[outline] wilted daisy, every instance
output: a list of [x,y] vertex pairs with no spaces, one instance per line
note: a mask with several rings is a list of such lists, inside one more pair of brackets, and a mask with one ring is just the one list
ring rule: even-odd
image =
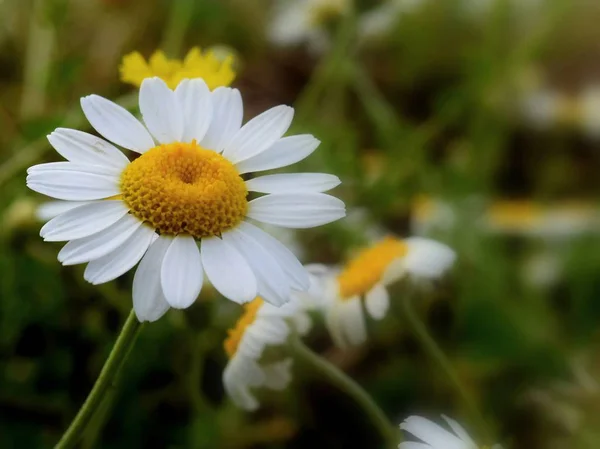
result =
[[123,57],[120,69],[121,81],[140,87],[144,79],[154,77],[159,77],[172,89],[176,88],[182,80],[201,78],[211,90],[224,86],[229,86],[235,78],[235,73],[232,66],[233,62],[233,55],[228,55],[221,59],[211,49],[203,53],[198,47],[194,47],[187,54],[183,61],[176,59],[170,59],[161,51],[154,52],[147,62],[139,52],[133,52]]
[[[277,306],[286,303],[292,290],[306,290],[309,286],[308,274],[293,254],[275,239],[251,223],[247,219],[290,228],[308,228],[335,221],[345,215],[343,202],[322,192],[340,184],[336,176],[321,174],[283,174],[262,176],[245,181],[242,174],[287,166],[305,158],[315,150],[320,142],[311,135],[283,136],[292,122],[293,108],[278,105],[242,125],[242,101],[239,90],[221,87],[211,93],[202,79],[184,80],[174,92],[159,78],[144,79],[140,90],[139,105],[145,126],[126,110],[109,100],[92,94],[81,101],[84,113],[97,132],[117,145],[142,155],[132,161],[108,141],[86,133],[69,129],[58,129],[49,135],[50,144],[69,161],[35,165],[28,170],[27,184],[32,190],[77,205],[52,219],[41,229],[41,236],[47,241],[68,241],[57,257],[65,265],[88,263],[83,277],[94,285],[107,282],[127,272],[141,260],[133,281],[133,302],[139,320],[155,321],[170,307],[186,308],[194,302],[202,287],[204,274],[223,296],[240,303],[249,302],[258,295]],[[250,201],[247,192],[266,193]]]
[[404,442],[399,445],[399,449],[487,449],[501,449],[501,445],[485,446],[477,445],[461,425],[455,421],[443,415],[452,432],[425,418],[417,416],[411,416],[404,421],[400,426],[400,428],[416,437],[421,442]]
[[327,325],[334,341],[340,347],[362,344],[366,339],[366,327],[363,309],[363,300],[367,313],[376,320],[382,319],[388,311],[390,302],[387,286],[407,275],[422,279],[438,279],[455,261],[455,252],[444,244],[428,239],[416,237],[402,239],[388,237],[361,252],[327,282],[324,305]]
[[346,13],[350,5],[349,0],[277,0],[274,13],[268,31],[268,37],[273,44],[281,46],[292,46],[307,43],[310,49],[315,52],[321,52],[326,50],[330,42],[330,37],[327,27],[329,23]]
[[229,360],[223,374],[223,380],[226,391],[236,405],[247,410],[256,410],[260,404],[250,389],[265,388],[277,391],[285,389],[291,380],[291,373],[292,359],[288,357],[275,362],[261,363],[261,358],[265,349],[271,346],[281,346],[286,342],[291,332],[306,333],[310,326],[310,319],[302,310],[300,302],[297,298],[280,307],[275,307],[265,302],[261,298],[257,298],[244,306],[244,312],[235,325],[228,333],[228,337],[225,341],[224,347]]

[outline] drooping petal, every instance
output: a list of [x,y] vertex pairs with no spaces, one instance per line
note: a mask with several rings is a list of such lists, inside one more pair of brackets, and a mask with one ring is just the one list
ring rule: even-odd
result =
[[365,297],[365,306],[368,313],[375,319],[382,319],[388,311],[390,303],[388,291],[381,283],[377,283],[370,291],[368,291]]
[[260,153],[243,161],[237,162],[236,167],[241,174],[251,172],[255,172],[268,170],[285,167],[291,165],[304,159],[314,152],[321,142],[312,135],[297,135],[282,138],[278,140],[268,148]]
[[69,241],[61,250],[58,255],[58,260],[64,265],[72,265],[87,262],[101,257],[109,253],[117,248],[125,242],[143,224],[140,220],[130,215],[126,215],[109,227],[95,234],[80,239]]
[[310,283],[307,271],[298,260],[294,254],[276,239],[252,224],[244,222],[238,225],[238,229],[251,236],[270,253],[277,259],[282,269],[289,277],[291,287],[300,291],[304,291],[309,289]]
[[141,85],[139,95],[139,107],[145,124],[156,140],[164,144],[181,141],[184,125],[183,112],[174,92],[169,88],[163,80],[157,77],[144,79]]
[[205,136],[211,122],[213,114],[213,109],[210,91],[203,79],[198,78],[190,80],[185,79],[178,85],[175,91],[175,95],[182,110],[184,125],[183,133],[181,139],[182,142],[190,142],[195,139],[197,142],[201,142]]
[[163,293],[168,303],[174,308],[182,309],[190,306],[197,298],[202,288],[203,282],[203,267],[198,246],[195,240],[192,236],[179,234],[175,237],[166,251],[161,268],[161,281]]
[[118,149],[103,139],[87,133],[72,129],[58,128],[47,136],[50,143],[56,150],[59,154],[69,161],[81,165],[99,165],[121,169],[124,169],[130,162],[128,158]]
[[258,154],[267,149],[283,136],[288,129],[292,121],[294,113],[293,108],[284,105],[280,105],[266,111],[251,120],[242,127],[232,138],[223,149],[223,156],[235,164]]
[[252,301],[257,296],[257,282],[255,276],[247,262],[235,248],[218,237],[201,239],[201,253],[205,271],[209,280],[212,284],[222,295],[231,300],[238,303],[244,303]]
[[332,196],[320,193],[285,193],[281,194],[273,194],[260,197],[249,202],[248,217],[259,221],[279,226],[293,228],[309,228],[326,224],[337,220],[345,216],[345,206],[342,201]]
[[107,198],[120,193],[118,174],[105,167],[97,166],[82,166],[67,162],[56,162],[54,163],[36,165],[28,169],[27,186],[34,191],[59,199],[73,201],[86,201]]
[[113,102],[97,95],[90,95],[81,99],[81,106],[86,117],[94,129],[108,140],[120,146],[137,152],[142,153],[155,146],[154,141],[144,126],[127,110]]
[[456,421],[442,414],[442,417],[448,424],[458,437],[468,446],[476,447],[475,443],[470,436],[462,426]]
[[239,90],[223,87],[219,87],[212,92],[211,97],[213,108],[213,112],[210,125],[201,143],[204,148],[211,149],[215,151],[220,152],[231,139],[236,132],[240,129],[243,117],[243,105],[241,96]]
[[278,174],[262,176],[246,181],[246,186],[249,191],[278,194],[299,192],[306,193],[320,193],[332,189],[342,183],[337,176],[319,173],[293,173],[291,174]]
[[92,202],[69,210],[64,213],[57,216],[44,225],[40,231],[40,235],[47,241],[63,241],[77,239],[85,237],[101,231],[109,226],[113,224],[127,213],[128,209],[122,201],[118,200],[105,200],[107,201]]
[[262,297],[265,301],[277,306],[284,304],[290,300],[290,288],[288,279],[275,258],[261,245],[253,238],[249,235],[238,229],[234,229],[223,234],[223,240],[227,243],[231,244],[245,259],[255,275],[257,282],[258,290],[257,294]]
[[97,259],[93,260],[88,264],[84,273],[84,279],[95,285],[108,282],[120,276],[128,271],[138,263],[145,253],[150,245],[157,236],[154,230],[146,226],[140,226],[131,236],[128,240],[111,252]]
[[171,243],[171,239],[167,238],[161,236],[152,244],[142,259],[138,267],[134,276],[132,292],[133,300],[133,306],[137,317],[140,322],[148,321],[152,322],[157,320],[165,314],[170,307],[164,296],[161,283],[161,268],[165,254]]
[[345,336],[350,344],[356,346],[365,342],[367,338],[365,319],[360,298],[356,297],[356,298],[345,299],[340,306],[340,318],[344,330]]

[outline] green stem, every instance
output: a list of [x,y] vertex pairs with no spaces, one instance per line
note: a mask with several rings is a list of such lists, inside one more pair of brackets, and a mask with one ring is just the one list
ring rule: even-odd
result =
[[295,336],[291,338],[291,347],[297,357],[307,364],[310,365],[326,377],[334,384],[351,397],[359,404],[370,418],[377,429],[390,448],[396,448],[400,440],[399,433],[396,428],[388,419],[382,410],[374,401],[370,395],[356,382],[335,366],[314,352],[302,342],[299,337]]
[[439,366],[449,379],[463,401],[472,419],[478,426],[484,434],[485,437],[491,441],[489,427],[485,419],[468,391],[463,384],[455,370],[445,355],[431,336],[423,322],[418,318],[412,306],[412,301],[415,295],[406,294],[402,302],[404,309],[405,315],[415,335],[418,339],[426,352]]
[[104,365],[100,374],[87,398],[69,427],[55,447],[55,449],[66,449],[74,447],[77,444],[90,420],[100,405],[103,399],[113,384],[127,356],[135,341],[137,334],[141,328],[141,324],[137,319],[132,309],[117,340],[107,360]]
[[195,0],[172,0],[169,16],[161,47],[169,57],[181,57],[181,48],[188,28],[192,18],[195,5]]

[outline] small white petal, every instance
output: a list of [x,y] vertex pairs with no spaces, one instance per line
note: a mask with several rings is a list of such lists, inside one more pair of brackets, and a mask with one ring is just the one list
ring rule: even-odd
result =
[[223,156],[235,164],[241,161],[248,159],[261,153],[280,139],[285,133],[291,125],[294,114],[294,109],[288,106],[281,105],[270,109],[255,117],[243,126],[232,138],[227,144],[223,150]]
[[295,173],[291,174],[278,174],[262,176],[246,181],[246,186],[249,191],[265,193],[274,193],[278,194],[285,193],[301,192],[308,193],[320,193],[332,189],[341,183],[338,177],[333,175],[317,173]]
[[108,140],[120,146],[137,152],[142,153],[155,146],[154,140],[143,125],[128,111],[115,103],[97,95],[90,95],[81,99],[81,106],[86,117],[94,129]]
[[287,359],[267,365],[263,366],[263,371],[265,375],[265,387],[277,391],[283,391],[290,383],[292,378],[291,369],[293,362],[291,358],[287,358]]
[[157,320],[165,314],[170,307],[163,294],[161,282],[161,268],[165,254],[171,243],[171,239],[167,238],[161,236],[152,244],[142,259],[135,273],[132,287],[133,305],[137,317],[140,322],[148,321],[152,322]]
[[297,135],[288,137],[281,138],[268,148],[259,154],[237,163],[236,167],[241,174],[251,172],[255,172],[269,170],[289,166],[304,159],[314,152],[321,142],[312,135]]
[[427,419],[417,416],[411,416],[404,421],[400,426],[401,429],[412,434],[419,439],[429,444],[431,447],[436,448],[461,449],[465,447],[464,442],[454,435],[440,426]]
[[105,200],[107,201],[92,202],[70,210],[52,219],[41,228],[40,235],[47,241],[63,241],[77,239],[89,236],[102,230],[113,224],[127,213],[128,209],[122,201],[118,200]]
[[181,107],[176,98],[175,94],[166,84],[163,80],[157,77],[144,79],[140,87],[139,98],[139,107],[145,124],[157,141],[164,144],[181,141],[184,122]]
[[189,307],[197,298],[202,288],[203,282],[203,268],[199,250],[196,241],[192,236],[186,235],[177,235],[172,241],[164,256],[161,271],[161,282],[164,296],[171,307],[181,309]]
[[310,283],[307,271],[298,260],[294,254],[276,239],[252,224],[244,222],[238,225],[238,228],[246,234],[252,237],[277,259],[283,270],[289,277],[291,286],[296,290],[305,291],[309,289]]
[[110,253],[104,256],[89,262],[84,273],[84,279],[95,285],[108,282],[120,276],[128,271],[138,263],[145,253],[150,245],[157,236],[154,230],[146,226],[140,226],[129,239]]
[[185,79],[176,87],[175,94],[182,111],[184,126],[182,138],[182,142],[190,142],[195,139],[199,143],[202,141],[210,125],[213,113],[213,109],[210,91],[204,81],[200,78],[190,80]]
[[345,335],[350,345],[360,345],[366,341],[367,337],[365,320],[361,302],[359,297],[346,299],[340,305],[340,317]]
[[290,300],[290,288],[287,277],[279,265],[276,259],[253,238],[249,235],[238,229],[233,229],[223,234],[223,240],[227,243],[231,244],[246,260],[256,277],[258,289],[257,294],[262,297],[265,301],[277,306],[284,304]]
[[431,448],[433,447],[426,443],[418,442],[402,442],[398,447],[398,449],[433,449]]
[[243,105],[241,96],[239,90],[224,87],[220,87],[211,92],[211,97],[213,108],[213,112],[210,125],[201,143],[204,148],[211,149],[215,151],[220,152],[240,128],[243,117]]
[[98,137],[78,130],[62,128],[58,128],[47,137],[50,143],[56,150],[59,154],[69,161],[81,165],[100,165],[110,167],[114,167],[122,170],[130,163],[129,159],[118,149],[106,141]]
[[47,221],[63,213],[80,206],[85,205],[91,203],[84,201],[65,201],[57,200],[55,201],[49,201],[42,204],[37,208],[36,212],[36,216],[38,220],[43,221]]
[[87,262],[101,257],[109,253],[117,248],[125,242],[142,224],[140,220],[131,215],[126,215],[109,227],[97,233],[90,236],[68,242],[61,250],[58,255],[58,260],[64,265],[72,265]]
[[212,284],[222,295],[231,300],[238,303],[245,303],[254,299],[257,294],[257,285],[256,278],[249,265],[239,252],[229,244],[217,237],[201,239],[201,253],[205,271],[209,280]]
[[249,202],[248,217],[259,221],[279,226],[293,228],[309,228],[330,223],[344,217],[346,213],[344,202],[332,196],[320,193],[284,193],[282,194],[273,194],[260,197]]
[[415,276],[429,279],[441,277],[453,264],[456,258],[456,252],[446,245],[436,241],[424,238],[416,237],[412,237],[405,240],[408,247],[408,251],[403,261],[404,266],[407,272]]
[[237,406],[245,410],[250,411],[256,410],[259,406],[259,404],[255,397],[250,393],[250,386],[261,385],[264,381],[264,375],[257,363],[253,360],[236,354],[228,363],[223,373],[223,381],[224,387],[228,395]]
[[381,284],[378,283],[366,294],[365,301],[366,310],[373,318],[378,320],[383,318],[387,312],[390,304],[389,295],[386,288]]
[[53,163],[36,165],[28,169],[27,186],[34,191],[59,199],[73,201],[85,201],[101,199],[116,195],[120,193],[118,173],[110,172],[106,167],[77,165],[69,162],[57,162]]

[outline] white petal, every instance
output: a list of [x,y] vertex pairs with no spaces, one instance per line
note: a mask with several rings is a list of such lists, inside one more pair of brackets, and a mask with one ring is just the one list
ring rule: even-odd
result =
[[229,244],[217,237],[201,239],[201,254],[206,274],[212,284],[222,295],[231,300],[238,303],[245,303],[254,299],[257,294],[257,285],[256,278],[249,265],[239,252]]
[[327,174],[315,173],[296,173],[292,174],[278,174],[262,176],[246,181],[246,186],[249,191],[265,193],[290,193],[295,192],[318,193],[326,191],[338,186],[341,182],[337,176]]
[[77,239],[89,236],[104,229],[113,224],[127,213],[128,209],[122,201],[118,200],[105,200],[107,201],[92,202],[70,210],[52,219],[41,228],[40,235],[47,241],[63,241]]
[[119,180],[118,174],[107,172],[107,167],[95,166],[80,166],[66,161],[33,166],[28,169],[27,186],[34,191],[59,199],[74,201],[86,201],[106,198],[120,193]]
[[161,268],[161,282],[164,295],[171,307],[181,309],[189,307],[197,298],[202,288],[203,282],[203,268],[199,250],[196,241],[192,236],[186,235],[177,235],[172,241],[169,247],[166,251]]
[[213,109],[210,91],[204,81],[200,78],[190,80],[185,79],[176,87],[175,94],[182,112],[184,127],[181,142],[190,142],[195,139],[199,143],[202,141],[210,125],[213,113]]
[[43,221],[47,221],[63,213],[75,208],[90,203],[83,201],[65,201],[58,200],[54,201],[49,201],[42,204],[37,208],[36,212],[36,216],[38,220]]
[[261,385],[264,380],[264,375],[255,361],[236,355],[230,361],[225,368],[223,375],[223,382],[225,390],[234,403],[239,407],[248,411],[256,410],[259,406],[259,404],[255,397],[251,394],[249,387],[253,383]]
[[238,229],[254,238],[254,239],[277,259],[282,269],[289,277],[291,287],[296,290],[305,291],[309,289],[310,285],[308,274],[302,265],[290,250],[288,249],[276,239],[250,223],[245,222],[238,224]]
[[462,426],[456,421],[442,414],[443,419],[447,422],[456,435],[469,446],[476,447],[475,443],[470,436]]
[[349,344],[347,340],[346,333],[344,327],[343,318],[341,314],[342,311],[340,302],[331,305],[326,311],[325,318],[325,324],[335,345],[340,348],[344,349],[348,348]]
[[320,193],[285,193],[283,194],[273,194],[260,197],[249,202],[248,217],[259,221],[279,226],[293,228],[309,228],[333,222],[345,216],[345,206],[342,201],[332,196]]
[[235,164],[241,161],[261,153],[279,140],[288,129],[293,119],[294,111],[290,106],[281,105],[268,110],[246,123],[232,138],[223,149],[223,156]]
[[120,146],[137,152],[142,153],[155,146],[153,139],[144,126],[128,111],[115,103],[97,95],[90,95],[81,99],[81,106],[86,117],[94,129],[108,140]]
[[381,284],[377,283],[371,290],[367,292],[365,299],[365,304],[367,312],[375,319],[382,319],[388,311],[390,302],[389,301],[389,295],[386,288]]
[[366,325],[360,298],[356,296],[356,298],[345,299],[340,306],[340,317],[345,335],[350,345],[359,345],[365,342],[367,338]]
[[418,277],[429,278],[439,278],[452,266],[456,258],[456,254],[451,248],[446,245],[436,241],[424,238],[416,237],[412,237],[405,240],[408,247],[407,253],[403,260],[404,266],[407,272]]
[[426,443],[416,442],[402,442],[398,447],[398,449],[433,449],[431,448],[433,447]]
[[410,433],[421,440],[427,443],[434,448],[438,448],[459,449],[464,448],[464,443],[458,438],[438,425],[427,419],[417,416],[411,416],[404,421],[400,426],[401,429]]
[[287,358],[287,359],[267,365],[263,366],[263,371],[265,375],[265,387],[277,391],[283,391],[290,383],[292,378],[291,369],[293,362],[291,358]]
[[266,301],[276,306],[284,304],[290,300],[290,287],[287,277],[279,265],[276,259],[261,245],[251,236],[238,229],[234,229],[223,234],[223,240],[227,243],[231,244],[245,259],[251,268],[257,280],[257,294]]
[[103,139],[87,133],[72,129],[58,128],[47,137],[49,141],[59,154],[69,161],[78,164],[99,165],[124,169],[130,162],[128,158],[118,149]]
[[312,135],[297,135],[288,137],[281,138],[268,148],[259,154],[245,160],[237,163],[236,167],[241,174],[251,172],[255,172],[279,168],[291,165],[304,159],[314,152],[321,142]]
[[90,236],[68,242],[61,250],[58,255],[58,260],[64,265],[72,265],[87,262],[101,257],[116,249],[126,241],[142,224],[140,220],[131,215],[126,215],[109,227],[97,233]]
[[128,240],[111,252],[100,258],[93,260],[88,264],[84,273],[84,279],[95,285],[111,281],[125,273],[135,266],[140,260],[147,250],[150,245],[157,236],[154,230],[146,226],[140,226]]
[[211,149],[220,152],[240,128],[243,117],[243,105],[241,96],[239,90],[224,87],[220,87],[211,92],[211,97],[213,108],[213,112],[210,125],[201,143],[204,148]]
[[163,80],[157,77],[144,79],[140,87],[139,98],[139,107],[145,124],[157,141],[164,144],[181,141],[183,130],[183,119],[181,107],[176,98],[175,94],[166,84]]
[[132,290],[133,302],[133,306],[137,317],[140,322],[148,321],[152,322],[157,320],[165,314],[170,307],[163,294],[161,282],[161,268],[165,254],[171,243],[171,239],[162,237],[159,237],[150,247],[142,259],[137,269],[134,277]]

